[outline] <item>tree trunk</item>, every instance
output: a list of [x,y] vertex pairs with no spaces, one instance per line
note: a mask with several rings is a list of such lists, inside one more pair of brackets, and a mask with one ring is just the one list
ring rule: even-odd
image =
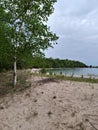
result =
[[17,65],[16,58],[16,52],[14,55],[14,73],[13,78],[13,82],[14,88],[16,86],[17,82],[17,67],[16,63]]

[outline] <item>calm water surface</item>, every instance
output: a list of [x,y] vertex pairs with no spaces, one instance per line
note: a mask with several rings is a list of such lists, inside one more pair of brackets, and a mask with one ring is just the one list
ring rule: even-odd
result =
[[82,76],[80,75],[87,76],[97,76],[98,78],[98,68],[66,68],[62,69],[49,69],[48,72],[50,72],[50,71],[57,74],[63,73],[61,74],[65,75],[73,75]]

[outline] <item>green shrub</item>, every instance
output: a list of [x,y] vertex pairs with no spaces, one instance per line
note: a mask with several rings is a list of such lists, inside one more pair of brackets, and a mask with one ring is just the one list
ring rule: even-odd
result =
[[45,74],[46,74],[46,69],[44,68],[43,67],[40,71],[40,73]]
[[51,72],[50,70],[49,75],[53,75],[52,70]]

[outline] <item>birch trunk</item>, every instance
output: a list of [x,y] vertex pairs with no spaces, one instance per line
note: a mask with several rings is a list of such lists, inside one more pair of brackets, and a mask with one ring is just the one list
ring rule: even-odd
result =
[[14,72],[13,79],[14,77],[13,81],[14,87],[16,86],[17,82],[17,67],[16,63],[17,65],[16,60],[16,52],[14,55]]

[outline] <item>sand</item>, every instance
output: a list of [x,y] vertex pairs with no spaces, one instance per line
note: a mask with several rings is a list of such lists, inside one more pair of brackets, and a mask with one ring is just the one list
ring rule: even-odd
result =
[[98,130],[98,84],[86,83],[82,82],[66,81],[56,80],[35,76],[30,79],[31,81],[32,87],[25,91],[21,93],[7,95],[6,97],[0,98],[0,130]]

